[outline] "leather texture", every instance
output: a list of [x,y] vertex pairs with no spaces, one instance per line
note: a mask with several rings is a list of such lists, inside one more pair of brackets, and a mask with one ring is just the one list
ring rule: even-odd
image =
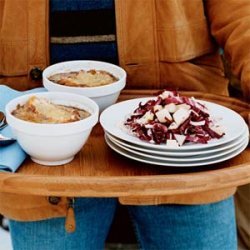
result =
[[125,0],[116,0],[117,36],[120,65],[128,72],[127,88],[172,88],[184,90],[193,90],[224,94],[228,94],[227,89],[228,80],[225,78],[223,65],[218,50],[209,32],[208,20],[205,15],[203,1],[199,0],[193,0],[189,1],[181,0],[176,1],[170,0]]
[[[250,0],[229,0],[225,1],[211,0],[154,0],[115,0],[116,12],[117,38],[120,64],[128,73],[127,88],[175,88],[183,90],[195,90],[227,95],[227,85],[228,81],[224,76],[224,70],[214,37],[219,45],[225,49],[225,53],[229,59],[234,73],[242,80],[242,87],[246,96],[250,98],[250,55],[250,32],[249,28],[250,16]],[[45,68],[49,63],[48,17],[49,9],[49,0],[0,0],[0,84],[6,84],[19,90],[35,87],[38,83],[33,81],[29,78],[29,71],[34,67]],[[50,205],[45,197],[13,195],[0,193],[0,212],[8,217],[18,220],[35,220],[62,216],[66,215],[66,205],[63,201],[56,206]],[[206,203],[202,197],[194,196],[191,203]],[[181,199],[171,197],[171,203],[181,203]],[[213,202],[213,195],[207,198],[207,202]]]
[[249,50],[250,42],[250,31],[249,27],[250,17],[250,1],[246,0],[231,0],[225,1],[209,0],[205,0],[206,6],[206,11],[207,15],[210,25],[211,33],[217,42],[224,50],[226,59],[228,60],[231,66],[231,69],[235,76],[240,79],[243,92],[245,99],[250,100],[250,48]]
[[36,67],[43,69],[49,64],[49,41],[48,16],[49,0],[0,0],[0,84],[6,84],[17,89],[22,90],[29,88],[29,89],[38,85],[38,82],[32,80],[29,76],[30,70]]

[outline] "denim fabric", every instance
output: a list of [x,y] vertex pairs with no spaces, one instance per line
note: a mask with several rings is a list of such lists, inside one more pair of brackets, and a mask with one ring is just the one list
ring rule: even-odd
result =
[[19,222],[10,220],[10,227],[13,249],[16,250],[76,250],[80,249],[93,250],[104,249],[104,242],[106,238],[113,219],[117,203],[116,199],[103,199],[88,198],[84,199],[76,199],[74,207],[76,222],[76,231],[73,233],[67,233],[65,230],[65,218],[58,218],[34,222]]
[[138,240],[142,249],[177,250],[237,250],[236,230],[235,215],[233,199],[231,196],[231,198],[220,202],[206,205],[171,205],[149,206],[133,206],[129,207],[129,211],[133,220]]
[[[217,203],[205,205],[170,205],[148,206],[128,206],[129,211],[134,224],[138,240],[142,249],[157,250],[226,250],[236,250],[236,231],[233,197]],[[104,245],[117,204],[117,199],[111,199],[81,198],[76,200],[75,210],[77,227],[75,232],[70,234],[66,233],[64,228],[65,218],[60,218],[47,220],[36,222],[24,222],[10,221],[10,227],[14,250],[99,250],[104,249]]]

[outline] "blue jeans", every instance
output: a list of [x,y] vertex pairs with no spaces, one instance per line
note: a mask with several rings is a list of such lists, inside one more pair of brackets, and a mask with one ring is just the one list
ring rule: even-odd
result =
[[[237,250],[236,237],[235,212],[234,210],[233,197],[223,201],[206,205],[170,205],[148,206],[127,206],[132,219],[139,244],[141,249],[178,250]],[[98,250],[104,249],[105,242],[117,205],[117,199],[80,198],[76,200],[75,211],[77,227],[75,233],[67,233],[64,228],[65,218],[58,218],[34,222],[19,222],[11,220],[10,225],[11,234],[14,250],[87,250],[85,249]]]

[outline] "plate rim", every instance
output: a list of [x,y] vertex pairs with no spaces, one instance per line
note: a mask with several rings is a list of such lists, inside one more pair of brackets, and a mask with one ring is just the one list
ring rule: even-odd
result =
[[[116,143],[106,135],[104,136],[106,136],[105,140],[109,140],[114,144],[120,148],[123,149],[129,153],[131,152],[132,153],[139,156],[146,157],[147,157],[153,160],[156,159],[156,160],[158,159],[164,161],[174,161],[179,162],[181,163],[186,161],[188,162],[192,162],[208,160],[219,157],[223,156],[236,150],[240,148],[246,143],[247,139],[248,138],[243,138],[239,144],[236,144],[236,146],[229,149],[230,150],[224,150],[222,153],[220,150],[220,153],[211,155],[207,158],[204,158],[205,156],[200,159],[201,157],[202,156],[199,156],[200,158],[194,158],[194,156],[183,157],[183,158],[172,157],[173,159],[166,157],[159,156],[150,154],[152,155],[147,156],[145,153],[139,152],[135,150],[129,149]],[[207,155],[206,153],[205,155]]]
[[[143,147],[158,149],[165,150],[169,149],[181,151],[186,150],[186,151],[204,148],[208,148],[225,144],[239,137],[239,134],[230,137],[225,140],[219,140],[215,143],[201,144],[193,144],[189,146],[191,147],[187,147],[188,145],[183,146],[176,149],[177,148],[168,148],[163,146],[165,145],[151,144],[149,143],[144,141],[140,141],[137,137],[130,135],[124,131],[123,131],[120,127],[119,132],[123,132],[119,135],[117,135],[117,131],[112,128],[110,130],[110,126],[106,126],[105,116],[109,116],[110,118],[109,112],[112,112],[112,109],[116,109],[122,106],[124,106],[132,103],[133,105],[137,107],[140,102],[144,102],[152,99],[157,97],[153,97],[135,98],[117,103],[112,105],[103,111],[100,116],[100,123],[104,130],[109,132],[111,134],[123,140],[140,146],[145,146]],[[246,124],[244,120],[237,112],[222,105],[215,103],[198,99],[195,99],[199,102],[203,102],[207,107],[211,109],[211,106],[214,106],[214,108],[218,107],[220,109],[224,109],[234,114],[235,117],[238,117],[239,122],[242,122],[242,124]],[[118,124],[116,124],[116,128],[114,129],[118,129]],[[120,123],[124,121],[119,121]],[[125,119],[126,115],[123,118]],[[133,138],[135,139],[137,140],[133,140]],[[133,110],[130,111],[133,112]],[[129,113],[126,114],[129,115]]]
[[135,145],[130,145],[133,143],[125,141],[119,138],[118,138],[106,131],[104,132],[110,137],[114,140],[118,142],[118,143],[126,146],[129,148],[137,150],[143,152],[147,153],[151,153],[159,155],[167,155],[184,156],[197,155],[221,151],[226,149],[234,147],[238,142],[238,141],[242,142],[243,141],[245,137],[249,137],[248,126],[246,125],[245,131],[238,137],[232,141],[224,144],[225,145],[220,145],[208,148],[209,149],[205,149],[190,151],[192,150],[183,151],[185,150],[180,151],[171,149],[165,150],[161,150],[150,148],[142,147],[138,147],[138,145],[134,144]]
[[230,154],[229,156],[219,157],[219,159],[211,161],[205,162],[200,162],[184,164],[171,162],[171,163],[147,160],[136,157],[129,155],[129,157],[126,153],[122,152],[116,148],[105,139],[106,144],[113,150],[119,154],[124,156],[125,157],[132,160],[142,162],[148,164],[161,166],[168,167],[182,167],[186,168],[193,167],[197,167],[210,165],[218,163],[231,159],[239,154],[244,151],[244,150],[247,146],[249,142],[248,139],[245,144],[235,152]]

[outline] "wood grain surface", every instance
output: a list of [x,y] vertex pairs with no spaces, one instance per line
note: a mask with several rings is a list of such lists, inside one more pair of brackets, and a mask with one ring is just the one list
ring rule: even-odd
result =
[[[192,194],[202,194],[205,196],[211,192],[218,193],[233,193],[236,187],[245,184],[250,183],[250,149],[248,148],[238,156],[230,160],[217,164],[207,166],[191,168],[177,168],[151,165],[131,160],[120,155],[113,151],[107,146],[103,137],[104,133],[99,123],[93,130],[87,143],[80,152],[76,156],[72,162],[61,166],[48,167],[39,165],[27,159],[19,169],[17,173],[0,173],[0,191],[9,193],[58,196],[99,197],[119,197],[121,203],[128,204],[153,204],[164,203],[165,200],[171,201],[171,197],[178,195],[188,198]],[[239,100],[222,96],[192,92],[183,92],[181,93],[190,96],[194,96],[198,99],[208,100],[228,107],[243,115],[247,123],[248,121],[248,112],[250,108],[249,104]],[[123,100],[145,96],[151,96],[157,92],[157,90],[125,90],[120,97],[120,101]]]

